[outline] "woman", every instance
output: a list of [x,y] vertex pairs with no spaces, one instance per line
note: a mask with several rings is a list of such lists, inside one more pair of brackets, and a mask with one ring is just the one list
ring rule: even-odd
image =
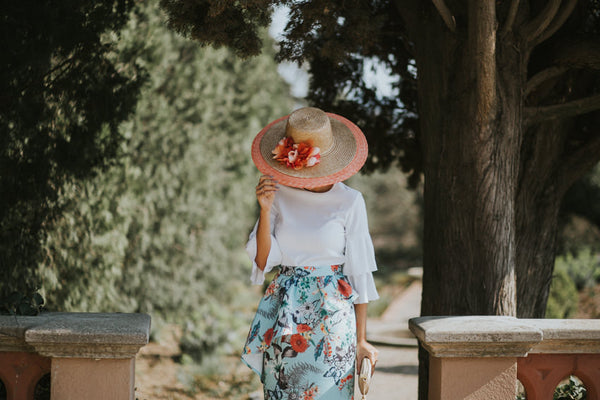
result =
[[364,200],[359,192],[341,183],[360,169],[366,160],[367,146],[364,136],[358,127],[343,117],[313,108],[302,108],[268,125],[255,138],[252,148],[253,161],[263,174],[255,190],[260,207],[260,216],[247,244],[247,251],[253,262],[252,283],[263,284],[265,274],[277,266],[282,266],[262,297],[241,358],[260,376],[264,386],[265,399],[307,399],[341,400],[353,399],[356,359],[359,364],[366,356],[374,367],[377,361],[377,350],[366,341],[366,315],[367,303],[378,298],[372,275],[376,268],[373,247],[369,233]]

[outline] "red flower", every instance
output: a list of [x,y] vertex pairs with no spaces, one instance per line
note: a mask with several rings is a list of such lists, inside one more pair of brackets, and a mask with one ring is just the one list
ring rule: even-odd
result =
[[308,332],[306,331],[311,331],[311,327],[306,324],[298,324],[297,326],[297,330],[299,333]]
[[266,344],[266,345],[270,345],[271,342],[273,337],[274,332],[273,328],[270,328],[270,329],[266,331],[263,337]]
[[290,341],[292,349],[298,353],[301,353],[305,351],[309,346],[307,341],[302,335],[298,334],[294,334],[293,336],[292,334]]
[[338,289],[341,294],[345,297],[350,297],[352,294],[352,287],[344,280],[339,278],[338,283]]
[[313,400],[315,399],[315,395],[318,394],[318,387],[316,386],[314,386],[308,389],[309,390],[304,391],[303,396],[303,400]]
[[296,144],[291,137],[286,137],[281,139],[273,151],[272,149],[273,158],[290,168],[299,169],[316,165],[320,162],[320,150],[317,146],[313,147],[306,143],[301,142]]

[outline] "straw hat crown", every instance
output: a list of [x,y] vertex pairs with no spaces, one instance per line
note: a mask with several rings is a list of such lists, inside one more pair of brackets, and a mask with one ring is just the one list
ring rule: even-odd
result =
[[321,150],[321,154],[327,153],[333,145],[333,135],[330,120],[326,113],[318,108],[310,107],[306,107],[297,110],[290,114],[286,127],[286,136],[291,137],[295,143],[299,143],[303,142],[317,147]]
[[[325,112],[317,108],[311,107],[305,107],[297,110],[288,115],[271,122],[258,133],[252,144],[252,158],[256,166],[262,173],[273,176],[281,184],[294,187],[305,188],[317,187],[343,181],[358,171],[366,160],[368,148],[364,134],[354,123],[339,115]],[[306,144],[313,148],[318,146],[320,161],[315,164],[298,167],[279,162],[280,149],[274,152],[282,144],[281,140],[287,137],[291,138],[294,144]]]

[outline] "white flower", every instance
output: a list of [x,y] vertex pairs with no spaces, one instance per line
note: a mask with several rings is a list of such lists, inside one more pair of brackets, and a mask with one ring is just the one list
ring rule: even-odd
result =
[[315,157],[310,157],[307,161],[306,165],[307,167],[311,167],[317,164],[320,161]]
[[297,150],[293,150],[288,153],[288,158],[290,163],[294,163],[296,159],[298,156],[298,152]]

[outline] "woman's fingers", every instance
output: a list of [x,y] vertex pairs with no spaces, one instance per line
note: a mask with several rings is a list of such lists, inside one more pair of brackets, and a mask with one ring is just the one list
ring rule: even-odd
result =
[[268,181],[270,182],[266,182],[259,184],[256,188],[258,189],[256,190],[265,189],[269,189],[278,188],[278,186],[276,182],[272,182]]
[[258,185],[256,186],[256,190],[257,194],[261,193],[270,192],[276,191],[278,188],[277,181],[273,179],[269,176],[263,175],[260,179]]
[[271,205],[274,199],[274,193],[278,190],[278,186],[277,181],[272,178],[272,176],[264,175],[260,177],[258,185],[256,187],[256,195],[260,205],[262,209],[265,207],[270,208]]
[[262,175],[259,179],[259,185],[266,182],[276,182],[273,178],[272,176],[266,175]]
[[367,342],[359,344],[357,354],[358,358],[359,368],[361,367],[364,357],[367,357],[371,363],[372,369],[372,374],[374,371],[374,369],[377,363],[379,351],[373,346]]

